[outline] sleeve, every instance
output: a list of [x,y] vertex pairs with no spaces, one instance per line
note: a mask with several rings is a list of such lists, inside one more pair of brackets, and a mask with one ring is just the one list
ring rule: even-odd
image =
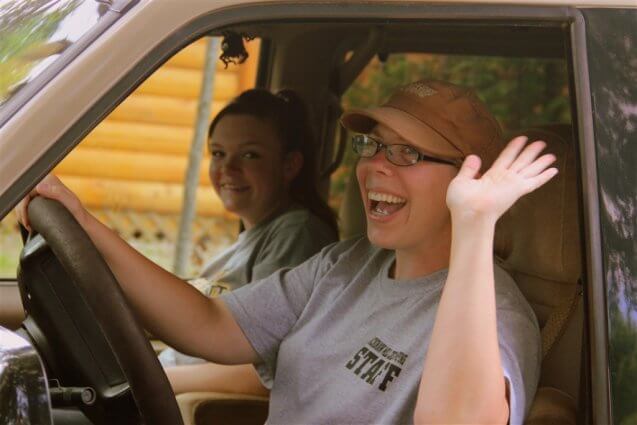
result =
[[497,313],[499,346],[502,366],[508,388],[510,413],[509,424],[514,425],[522,425],[533,401],[539,379],[541,359],[541,341],[539,329],[534,313],[519,291],[513,279],[504,271],[496,268],[496,282],[506,281],[504,285],[498,285],[506,287],[503,291],[508,292],[509,296],[503,295],[498,303]]
[[273,235],[263,247],[259,253],[252,268],[252,281],[256,281],[267,277],[282,267],[294,267],[303,262],[318,252],[327,245],[335,241],[335,235],[322,223],[318,223],[311,218],[303,220],[298,220],[274,230]]
[[219,296],[229,309],[245,335],[259,356],[261,361],[256,367],[262,381],[266,387],[270,388],[275,375],[277,355],[280,343],[296,323],[309,300],[316,282],[322,275],[327,266],[323,255],[328,248],[293,269],[281,269],[266,278]]

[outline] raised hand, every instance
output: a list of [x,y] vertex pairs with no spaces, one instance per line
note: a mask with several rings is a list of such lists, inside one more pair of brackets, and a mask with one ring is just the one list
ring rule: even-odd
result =
[[477,156],[471,155],[466,158],[457,176],[453,179],[448,188],[446,201],[451,213],[453,220],[485,220],[493,223],[517,201],[522,196],[540,187],[557,174],[558,170],[554,168],[547,168],[557,159],[551,154],[546,154],[539,156],[546,146],[545,142],[537,141],[526,145],[528,139],[522,135],[510,141],[491,167],[482,176],[478,176],[481,161]]
[[27,208],[31,199],[36,196],[41,196],[59,201],[66,207],[81,225],[86,215],[86,211],[78,197],[54,175],[47,175],[29,194],[19,202],[15,209],[18,220],[23,225],[31,232],[28,217]]

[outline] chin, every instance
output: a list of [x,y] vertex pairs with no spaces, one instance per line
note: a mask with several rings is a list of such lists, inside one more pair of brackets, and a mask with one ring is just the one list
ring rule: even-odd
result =
[[381,230],[368,225],[370,224],[368,222],[367,232],[367,236],[370,242],[375,246],[385,249],[389,249],[394,250],[397,248],[398,244],[396,233],[388,230]]
[[243,214],[241,214],[245,209],[246,208],[234,202],[230,202],[226,203],[223,203],[224,209],[229,212],[240,216]]

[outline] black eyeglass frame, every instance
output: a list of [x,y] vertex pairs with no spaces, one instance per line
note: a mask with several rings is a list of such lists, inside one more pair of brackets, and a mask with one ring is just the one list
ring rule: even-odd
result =
[[[352,136],[352,147],[355,153],[361,157],[370,158],[377,154],[381,150],[385,149],[385,156],[389,162],[397,166],[409,166],[414,165],[418,162],[425,161],[445,164],[459,167],[462,162],[462,159],[455,160],[438,158],[423,154],[417,150],[412,146],[405,144],[388,144],[384,143],[375,137],[367,134],[356,134]],[[393,146],[406,147],[414,151],[418,155],[415,162],[406,164],[395,163],[389,155],[389,148],[392,148]],[[364,138],[373,141],[376,145],[376,150],[372,155],[364,156],[356,150],[357,141]]]

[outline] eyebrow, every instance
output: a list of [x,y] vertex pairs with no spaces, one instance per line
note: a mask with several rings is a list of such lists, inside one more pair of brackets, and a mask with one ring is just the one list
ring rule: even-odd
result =
[[[255,146],[262,146],[262,144],[258,142],[250,141],[246,141],[248,142],[240,142],[237,144],[241,147],[250,146],[254,145]],[[210,147],[222,147],[224,146],[218,143],[210,143]]]
[[419,150],[419,148],[415,146],[411,143],[403,138],[399,135],[397,135],[398,137],[398,141],[389,141],[389,142],[381,135],[373,130],[368,134],[371,136],[379,139],[385,144],[393,144],[406,145],[411,147],[417,150]]

